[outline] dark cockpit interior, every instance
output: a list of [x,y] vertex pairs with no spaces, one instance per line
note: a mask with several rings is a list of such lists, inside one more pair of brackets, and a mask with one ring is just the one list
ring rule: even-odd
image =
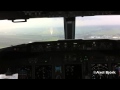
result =
[[17,79],[120,79],[120,15],[120,11],[0,11],[0,80],[4,75],[3,79],[8,78],[14,78],[10,76],[17,74]]

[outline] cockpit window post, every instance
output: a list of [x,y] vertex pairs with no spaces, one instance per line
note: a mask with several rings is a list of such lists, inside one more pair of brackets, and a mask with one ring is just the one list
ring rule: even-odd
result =
[[75,17],[70,17],[68,18],[64,18],[64,27],[65,29],[64,28],[65,32],[65,39],[75,39]]

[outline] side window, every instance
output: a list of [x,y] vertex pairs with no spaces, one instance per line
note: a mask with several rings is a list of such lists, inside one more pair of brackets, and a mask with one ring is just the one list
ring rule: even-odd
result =
[[120,39],[120,15],[107,15],[103,16],[92,16],[80,17],[76,17],[76,28],[75,39],[118,39],[116,40]]

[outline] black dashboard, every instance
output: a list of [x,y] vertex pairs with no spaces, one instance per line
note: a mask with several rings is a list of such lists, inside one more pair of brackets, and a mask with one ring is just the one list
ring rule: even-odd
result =
[[[1,74],[5,73],[8,69],[13,73],[18,73],[19,75],[19,79],[119,79],[120,77],[120,41],[118,40],[65,40],[61,41],[41,42],[37,42],[26,44],[15,46],[14,46],[1,50],[0,55],[0,72]],[[115,74],[95,74],[94,71],[114,71],[117,73]]]

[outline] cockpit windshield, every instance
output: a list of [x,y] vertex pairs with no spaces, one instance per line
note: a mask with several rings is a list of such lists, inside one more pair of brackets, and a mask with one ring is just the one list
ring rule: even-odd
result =
[[[6,20],[0,20],[0,48],[3,48],[12,46],[22,44],[30,43],[35,42],[48,41],[52,41],[63,40],[65,39],[64,35],[64,18],[62,17],[58,18],[42,18],[28,19],[28,21],[23,23],[14,23],[10,21]],[[80,17],[76,17],[76,21],[75,26],[76,24],[75,31],[75,39],[91,40],[92,39],[105,39],[120,40],[120,15],[105,15],[101,16],[90,16]]]
[[120,40],[120,15],[105,15],[103,16],[92,16],[80,17],[76,17],[76,31],[75,38],[78,39],[86,39],[84,40],[88,39],[86,40],[95,39],[107,39]]
[[3,48],[12,46],[16,45],[29,43],[34,42],[46,41],[50,41],[63,40],[64,38],[64,23],[63,18],[37,18],[33,19],[29,19],[27,22],[18,23],[14,23],[10,21],[6,20],[0,20],[0,48]]

